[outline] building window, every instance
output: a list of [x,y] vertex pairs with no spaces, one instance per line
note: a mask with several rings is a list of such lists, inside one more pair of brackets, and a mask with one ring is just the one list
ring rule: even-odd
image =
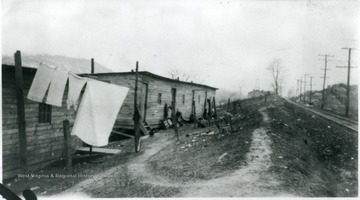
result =
[[160,93],[158,93],[158,97],[157,102],[160,106],[161,103],[161,98],[162,94]]
[[38,123],[51,123],[51,118],[52,106],[44,103],[40,103],[39,106],[39,112]]
[[200,105],[201,100],[200,102],[201,98],[200,100],[200,94],[198,97],[198,102]]
[[185,95],[183,95],[182,98],[182,103],[185,104]]

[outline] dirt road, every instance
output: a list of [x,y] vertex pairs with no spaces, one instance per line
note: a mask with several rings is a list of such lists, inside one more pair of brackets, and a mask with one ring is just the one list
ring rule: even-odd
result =
[[172,186],[177,187],[181,187],[182,185],[177,183],[171,182],[163,177],[155,175],[151,172],[147,162],[150,158],[172,142],[169,138],[164,138],[160,140],[155,140],[146,150],[143,154],[135,159],[129,163],[127,167],[129,174],[133,177],[140,178],[142,179],[144,183],[160,186],[164,186],[167,187]]
[[[274,175],[267,172],[267,171],[271,164],[271,160],[270,157],[272,153],[270,146],[271,141],[266,134],[266,131],[262,126],[253,132],[253,139],[251,144],[250,151],[246,156],[248,165],[243,167],[229,175],[203,182],[197,186],[190,187],[183,191],[179,196],[186,197],[252,197],[291,196],[293,195],[282,192],[279,188],[279,183]],[[259,110],[263,116],[264,123],[267,123],[268,118],[263,108]]]
[[[173,142],[169,137],[165,137],[159,140],[153,140],[143,153],[124,165],[114,167],[100,174],[94,178],[86,180],[69,189],[64,193],[80,193],[102,187],[107,191],[107,187],[116,187],[113,183],[116,179],[125,174],[133,179],[141,180],[142,184],[145,184],[153,188],[163,187],[168,188],[176,188],[177,192],[172,196],[181,197],[256,197],[265,196],[269,197],[274,196],[292,196],[294,195],[283,192],[279,186],[279,182],[276,175],[267,171],[271,164],[271,157],[272,151],[270,147],[271,141],[264,127],[260,127],[253,131],[250,149],[246,156],[246,165],[228,175],[209,180],[202,180],[191,183],[184,184],[180,182],[171,181],[164,177],[153,174],[148,165],[149,159],[162,149]],[[268,119],[263,107],[260,111],[263,117],[264,125]]]

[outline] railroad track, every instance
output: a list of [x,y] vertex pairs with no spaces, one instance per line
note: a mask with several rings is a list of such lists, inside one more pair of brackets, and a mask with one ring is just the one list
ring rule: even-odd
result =
[[285,99],[287,102],[302,108],[311,112],[331,121],[348,128],[357,132],[358,132],[358,122],[350,119],[333,114],[328,112],[324,112],[311,109],[302,105],[296,103],[287,99]]

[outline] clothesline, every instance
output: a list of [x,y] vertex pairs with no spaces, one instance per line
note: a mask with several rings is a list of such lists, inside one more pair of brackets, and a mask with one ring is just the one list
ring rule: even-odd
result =
[[[42,64],[40,64],[28,94],[28,99],[29,99],[39,102],[44,102],[51,105],[60,106],[61,108],[66,82],[69,81],[67,104],[67,109],[70,109],[72,105],[76,111],[78,107],[78,110],[73,128],[71,134],[76,135],[85,142],[94,146],[102,146],[107,145],[109,136],[110,136],[114,123],[129,89],[129,88],[95,80],[90,78],[83,78],[69,71],[61,70]],[[79,98],[84,87],[86,88],[81,101],[79,104]]]

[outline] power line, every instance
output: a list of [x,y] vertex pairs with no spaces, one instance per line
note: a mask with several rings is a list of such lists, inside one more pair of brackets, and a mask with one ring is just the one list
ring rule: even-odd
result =
[[302,100],[302,89],[303,79],[302,81],[303,77],[301,75],[300,80],[300,96],[299,94],[300,98],[300,103]]
[[304,74],[304,95],[303,102],[305,105],[306,99],[306,77],[310,74]]
[[[296,97],[300,96],[299,95],[299,87],[300,79],[297,79],[297,84],[296,93]],[[295,98],[295,100],[296,100],[296,99]]]
[[[308,84],[310,87],[310,91],[309,95],[310,101],[309,101],[311,104],[311,98],[312,86],[312,82],[313,76],[311,76],[316,74],[310,73],[306,73],[308,74],[304,74],[304,97],[303,102],[306,103],[306,94],[307,96],[306,92],[307,92],[306,88]],[[310,76],[310,83],[307,83],[307,78],[305,77]]]
[[342,49],[350,51],[348,53],[348,66],[335,66],[338,68],[348,68],[347,79],[347,91],[346,95],[347,95],[346,105],[345,112],[345,116],[349,116],[350,97],[350,76],[351,70],[349,69],[354,68],[356,67],[351,66],[351,51],[352,49],[355,50],[354,48],[342,48]]
[[334,55],[330,55],[327,54],[323,55],[318,55],[320,56],[324,56],[325,58],[325,68],[321,70],[324,70],[323,83],[322,98],[322,102],[321,109],[323,109],[325,102],[325,88],[326,78],[330,78],[326,76],[326,73],[328,69],[327,68],[327,62],[328,62],[327,58],[330,57],[334,57]]
[[309,104],[312,104],[312,86],[313,86],[312,82],[313,76],[310,76],[310,91]]

